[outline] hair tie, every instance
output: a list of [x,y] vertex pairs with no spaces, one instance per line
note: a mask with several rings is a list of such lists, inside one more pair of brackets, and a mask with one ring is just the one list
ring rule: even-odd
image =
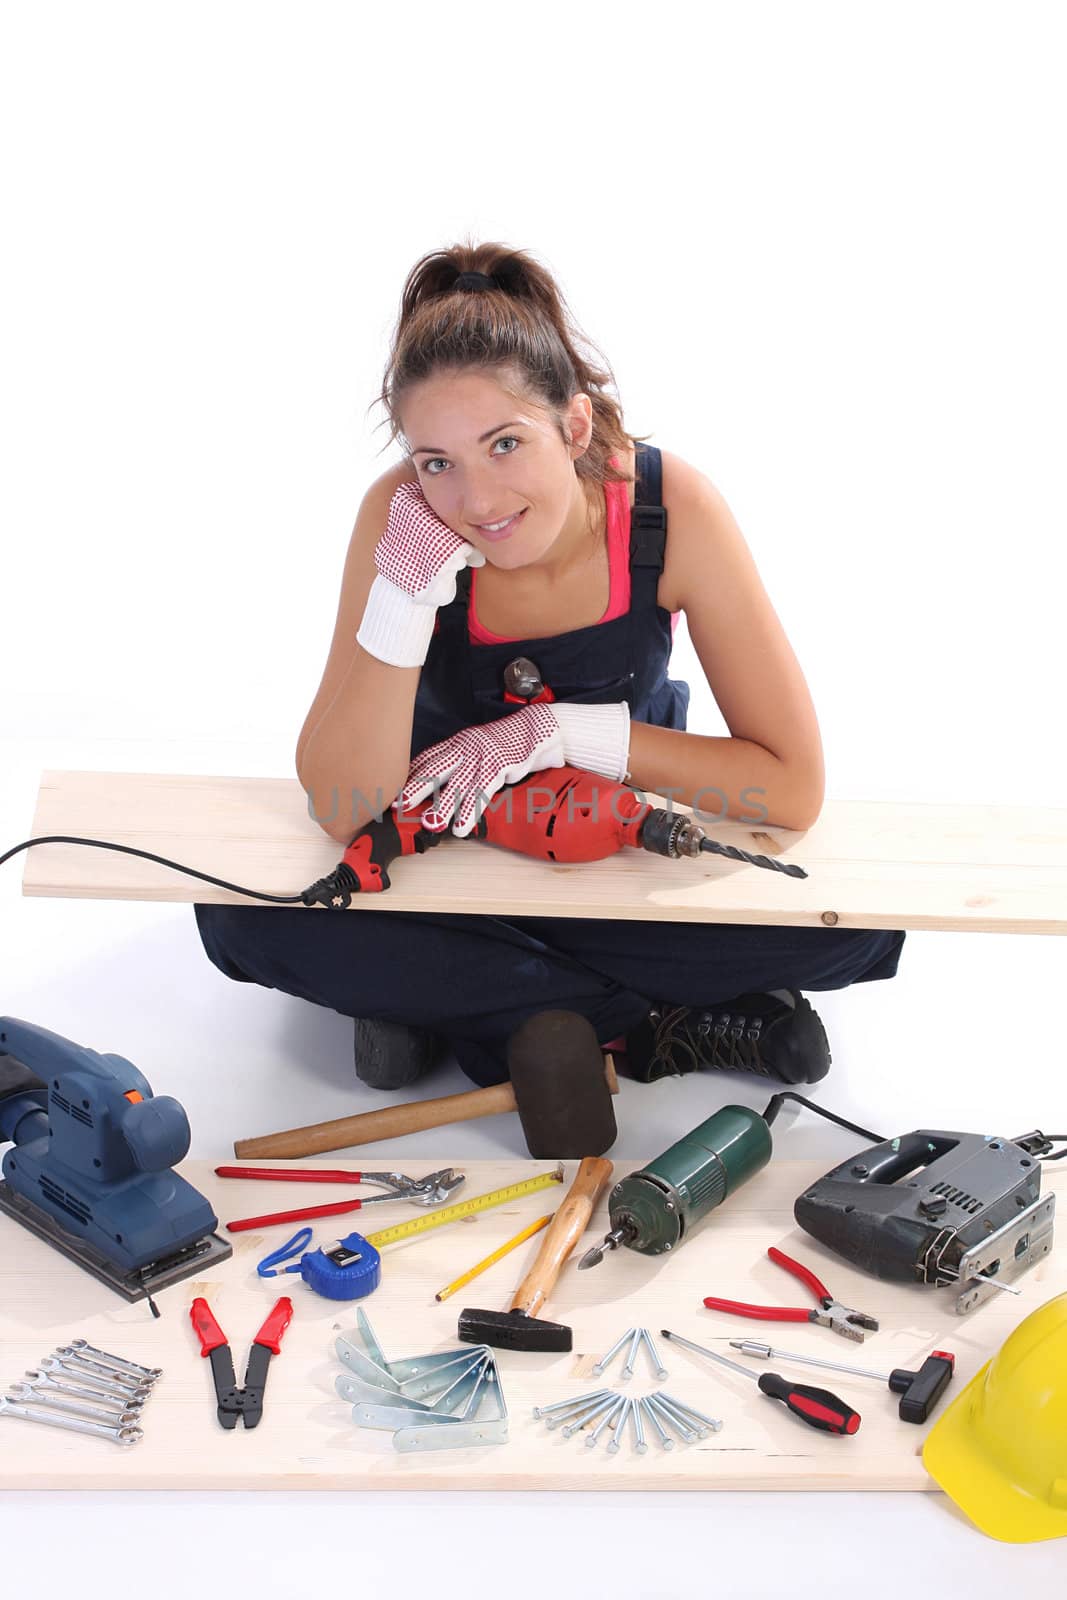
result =
[[458,276],[453,285],[453,289],[464,290],[487,290],[495,287],[492,278],[479,271],[465,271]]

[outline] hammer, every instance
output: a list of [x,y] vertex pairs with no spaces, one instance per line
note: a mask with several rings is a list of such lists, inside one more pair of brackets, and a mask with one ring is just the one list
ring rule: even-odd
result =
[[548,1228],[535,1262],[519,1287],[507,1312],[466,1308],[459,1316],[458,1332],[459,1340],[506,1349],[543,1352],[564,1352],[572,1350],[572,1330],[568,1326],[538,1319],[538,1314],[551,1293],[563,1264],[588,1226],[589,1220],[613,1173],[613,1163],[600,1157],[584,1157],[573,1183]]
[[540,1159],[579,1159],[590,1152],[599,1155],[609,1149],[618,1137],[612,1098],[619,1090],[611,1054],[603,1055],[591,1023],[578,1013],[556,1010],[533,1014],[510,1035],[507,1050],[510,1082],[454,1095],[406,1103],[234,1143],[234,1154],[240,1159],[297,1158],[391,1138],[437,1126],[517,1110],[531,1156]]

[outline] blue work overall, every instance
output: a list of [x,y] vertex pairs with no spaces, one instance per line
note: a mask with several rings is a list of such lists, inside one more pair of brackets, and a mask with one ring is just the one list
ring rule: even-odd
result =
[[[599,919],[408,913],[361,908],[340,916],[306,908],[197,904],[194,909],[203,946],[214,965],[230,978],[274,988],[346,1015],[415,1025],[445,1036],[465,1074],[480,1086],[506,1080],[508,1035],[529,1016],[545,1009],[573,1009],[589,1018],[602,1045],[633,1028],[658,1004],[710,1008],[739,994],[783,988],[818,991],[895,976],[905,932]],[[491,644],[472,643],[468,628],[470,569],[462,571],[453,602],[441,608],[417,692],[411,749],[413,755],[461,729],[498,718],[517,708],[505,695],[505,670],[516,657],[527,657],[559,701],[594,703],[627,702],[634,721],[685,729],[689,686],[668,677],[672,619],[656,598],[664,557],[667,514],[661,500],[661,455],[656,447],[638,445],[630,546],[631,607],[622,616],[561,635]],[[472,879],[477,873],[479,844],[467,842]],[[418,872],[417,858],[404,870]],[[679,865],[664,861],[665,874]]]

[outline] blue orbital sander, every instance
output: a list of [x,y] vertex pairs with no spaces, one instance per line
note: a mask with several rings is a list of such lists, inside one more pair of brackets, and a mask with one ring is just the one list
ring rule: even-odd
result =
[[11,1142],[0,1164],[0,1210],[131,1301],[145,1298],[158,1317],[151,1294],[232,1256],[232,1246],[217,1235],[218,1221],[207,1199],[171,1168],[188,1153],[191,1132],[184,1108],[172,1097],[155,1095],[143,1074],[122,1056],[98,1053],[41,1027],[13,1017],[0,1017],[0,1145]]

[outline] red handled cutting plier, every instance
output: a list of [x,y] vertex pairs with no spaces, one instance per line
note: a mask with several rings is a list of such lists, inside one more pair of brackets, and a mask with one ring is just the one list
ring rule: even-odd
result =
[[831,1295],[826,1287],[811,1270],[774,1247],[769,1247],[767,1253],[770,1259],[790,1272],[807,1285],[819,1301],[818,1309],[792,1308],[754,1305],[711,1297],[704,1298],[705,1308],[730,1311],[742,1316],[765,1320],[806,1321],[829,1327],[835,1332],[854,1341],[863,1342],[866,1331],[876,1331],[879,1326],[877,1320],[867,1314],[845,1306]]
[[230,1346],[204,1297],[194,1298],[190,1310],[191,1321],[201,1343],[201,1356],[210,1358],[216,1395],[218,1422],[227,1430],[234,1429],[239,1418],[243,1419],[245,1430],[254,1428],[262,1418],[264,1390],[271,1356],[279,1354],[281,1340],[293,1314],[293,1302],[288,1296],[279,1298],[254,1339],[248,1359],[243,1388],[238,1389]]

